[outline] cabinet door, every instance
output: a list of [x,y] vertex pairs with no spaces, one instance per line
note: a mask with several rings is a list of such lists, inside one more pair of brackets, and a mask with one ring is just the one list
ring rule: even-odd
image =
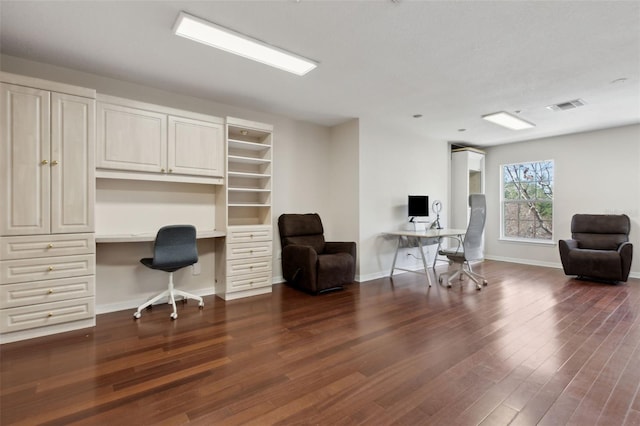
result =
[[51,103],[52,124],[51,137],[51,233],[69,233],[92,232],[94,228],[95,178],[94,144],[95,100],[69,95],[53,93]]
[[0,168],[2,175],[0,186],[0,235],[20,235],[50,233],[50,92],[2,83],[0,87]]
[[141,109],[98,102],[97,168],[103,168],[136,171],[163,172],[166,167],[167,140],[166,115]]
[[170,116],[169,121],[168,148],[168,167],[170,173],[206,176],[224,176],[224,147],[223,126],[220,124],[180,117]]

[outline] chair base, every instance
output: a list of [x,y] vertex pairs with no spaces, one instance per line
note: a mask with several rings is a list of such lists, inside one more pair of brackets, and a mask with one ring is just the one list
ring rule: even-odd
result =
[[[466,262],[460,263],[460,268],[452,274],[449,277],[447,281],[447,287],[450,288],[452,287],[452,282],[455,278],[459,278],[460,281],[462,281],[465,275],[471,279],[476,285],[476,290],[481,290],[483,286],[487,286],[488,282],[485,277],[473,271],[471,265],[468,261],[464,261]],[[443,275],[447,275],[450,273],[446,272],[447,273],[440,274],[438,278],[439,283],[442,284],[443,282]]]
[[170,272],[168,289],[164,291],[138,307],[136,312],[133,315],[135,319],[139,319],[141,316],[141,311],[152,305],[161,299],[168,298],[168,303],[172,305],[173,311],[170,316],[171,319],[176,319],[178,316],[175,300],[176,296],[181,296],[185,299],[193,299],[199,301],[199,306],[201,309],[204,305],[203,298],[174,288],[173,277],[173,272]]

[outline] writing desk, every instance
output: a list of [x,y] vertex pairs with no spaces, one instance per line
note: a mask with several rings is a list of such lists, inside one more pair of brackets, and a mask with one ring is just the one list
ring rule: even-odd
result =
[[[95,239],[96,243],[112,243],[135,242],[142,242],[155,241],[156,233],[135,233],[133,234],[96,234]],[[196,239],[216,238],[223,237],[226,235],[224,231],[209,230],[204,231],[197,231]]]
[[[421,244],[423,240],[437,240],[437,249],[436,253],[440,250],[441,246],[442,238],[449,237],[457,237],[462,243],[462,236],[466,233],[466,229],[429,229],[424,231],[405,231],[385,232],[386,235],[397,236],[397,245],[392,264],[390,275],[391,278],[395,270],[399,270],[416,273],[424,273],[427,277],[428,283],[431,288],[431,279],[428,270],[427,262]],[[424,272],[412,270],[404,268],[396,267],[396,262],[399,250],[400,250],[402,237],[415,240],[419,249],[421,255],[421,259],[423,264]],[[437,258],[437,254],[436,255],[433,262],[432,269],[434,269]]]

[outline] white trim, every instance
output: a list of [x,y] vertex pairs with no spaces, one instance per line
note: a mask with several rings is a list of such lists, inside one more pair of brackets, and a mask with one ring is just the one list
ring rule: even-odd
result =
[[[152,294],[151,296],[140,299],[134,300],[130,300],[119,302],[107,304],[96,305],[95,311],[97,315],[101,314],[114,312],[126,310],[130,309],[135,310],[139,306],[143,304],[153,296]],[[215,292],[213,288],[204,288],[206,289],[192,290],[188,290],[194,294],[202,297],[204,296],[215,295]],[[133,317],[133,311],[132,314]]]
[[485,260],[492,260],[513,263],[530,265],[548,267],[556,269],[562,269],[562,264],[557,262],[546,262],[527,259],[513,258],[498,256],[485,256]]
[[[536,242],[539,240],[519,239],[509,239],[508,237],[504,237],[504,201],[505,203],[504,194],[504,170],[505,166],[547,162],[552,162],[553,166],[553,186],[555,189],[556,165],[555,160],[553,159],[541,160],[536,160],[512,163],[504,163],[499,165],[499,186],[500,190],[499,203],[499,240],[507,241],[510,240],[521,242]],[[555,195],[552,199],[552,242],[555,235],[555,222],[556,218],[555,211],[556,206]]]
[[536,244],[543,245],[556,246],[558,241],[551,240],[531,239],[517,238],[513,238],[501,237],[497,239],[499,241],[511,243],[515,243]]

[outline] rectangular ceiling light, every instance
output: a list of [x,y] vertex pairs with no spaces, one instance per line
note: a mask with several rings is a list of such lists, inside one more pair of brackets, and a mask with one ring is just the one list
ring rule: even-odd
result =
[[482,118],[486,120],[507,128],[514,130],[519,130],[531,128],[535,127],[535,125],[506,112],[503,111],[482,116]]
[[173,29],[175,34],[249,59],[302,76],[316,67],[317,63],[299,56],[274,47],[260,41],[190,15],[180,12]]

